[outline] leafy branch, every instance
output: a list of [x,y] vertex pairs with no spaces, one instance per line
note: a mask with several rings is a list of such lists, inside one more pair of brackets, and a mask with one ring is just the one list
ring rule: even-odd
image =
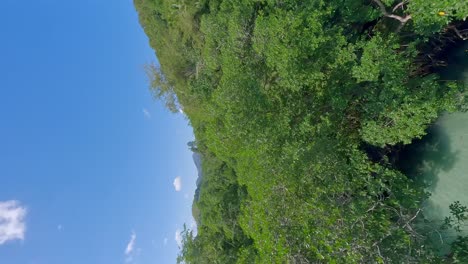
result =
[[[412,17],[410,14],[404,16],[400,16],[393,13],[388,12],[387,9],[383,3],[379,0],[372,0],[379,8],[382,13],[385,17],[388,17],[399,21],[401,23],[400,24],[396,31],[398,32]],[[399,7],[403,8],[404,5],[408,3],[408,1],[403,1],[398,4],[393,8],[392,12],[395,12]]]

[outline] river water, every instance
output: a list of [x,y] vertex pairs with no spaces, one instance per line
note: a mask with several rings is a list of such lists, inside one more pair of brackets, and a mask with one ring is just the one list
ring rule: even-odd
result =
[[[459,200],[462,205],[468,205],[468,113],[454,113],[445,115],[440,118],[432,129],[432,142],[423,154],[422,175],[424,181],[430,184],[428,190],[431,194],[424,208],[424,214],[426,218],[439,224],[445,217],[450,215],[449,205]],[[445,239],[450,242],[456,234],[452,232],[445,232]],[[468,235],[468,230],[465,226],[464,233]]]
[[[464,113],[458,113],[446,114],[440,117],[438,121],[429,129],[428,134],[421,140],[416,141],[405,151],[404,155],[406,171],[418,181],[429,186],[427,190],[431,193],[431,195],[424,206],[424,217],[437,225],[443,223],[443,219],[450,214],[449,205],[459,200],[462,205],[468,205],[468,112]],[[456,79],[463,82],[468,86],[468,42],[462,47],[457,48],[449,57],[448,61],[449,65],[442,73],[442,79]],[[437,234],[435,241],[439,242],[442,250],[446,249],[447,242],[451,241],[455,238],[456,234],[450,231],[445,231],[441,235]],[[468,222],[464,226],[463,234],[468,236]]]

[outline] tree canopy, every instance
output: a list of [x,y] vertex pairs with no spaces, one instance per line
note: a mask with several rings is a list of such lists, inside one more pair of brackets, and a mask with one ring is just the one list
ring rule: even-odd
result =
[[[442,256],[431,246],[429,233],[439,229],[428,224],[415,224],[424,219],[421,207],[428,194],[425,189],[397,168],[390,153],[395,149],[425,135],[428,127],[441,113],[465,108],[465,88],[460,82],[441,80],[437,70],[442,61],[437,50],[443,50],[450,40],[460,41],[464,37],[463,22],[468,13],[468,2],[455,0],[413,0],[400,2],[391,0],[324,1],[320,0],[241,0],[237,1],[215,0],[134,0],[142,25],[159,60],[160,65],[149,67],[151,87],[156,97],[164,99],[171,110],[182,107],[189,119],[196,137],[196,150],[203,158],[203,178],[200,185],[199,199],[195,203],[197,210],[198,232],[184,230],[184,241],[178,261],[189,263],[439,263],[442,259],[453,262],[467,259],[468,239],[461,237],[454,243],[452,255]],[[432,39],[438,39],[439,49],[433,48]],[[458,214],[467,209],[455,204]],[[449,219],[446,228],[454,228]]]

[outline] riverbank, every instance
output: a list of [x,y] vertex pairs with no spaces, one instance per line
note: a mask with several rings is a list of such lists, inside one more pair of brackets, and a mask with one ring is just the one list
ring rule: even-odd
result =
[[[431,234],[432,241],[442,254],[447,254],[450,250],[449,244],[455,240],[458,235],[468,235],[468,225],[462,225],[459,233],[452,230],[439,230],[445,218],[451,215],[450,205],[457,201],[464,205],[468,205],[468,112],[444,113],[428,130],[427,135],[407,146],[399,153],[398,165],[402,171],[420,185],[425,186],[426,190],[430,195],[423,205],[423,210],[419,224]],[[468,43],[463,43],[447,55],[447,67],[440,69],[442,80],[456,80],[463,83],[464,86],[468,85]],[[424,226],[429,222],[431,227]]]

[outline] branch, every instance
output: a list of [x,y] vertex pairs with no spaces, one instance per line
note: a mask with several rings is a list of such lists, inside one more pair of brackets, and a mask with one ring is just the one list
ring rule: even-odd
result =
[[403,10],[403,6],[409,2],[410,1],[407,0],[403,1],[396,5],[392,10],[392,12],[395,12],[397,9],[401,7]]
[[411,222],[417,217],[421,210],[422,209],[418,209],[418,210],[414,216],[402,227],[408,226],[410,222]]
[[399,21],[403,24],[404,24],[413,17],[410,16],[412,15],[406,15],[405,17],[397,16],[399,15],[389,14],[384,14],[384,16],[395,19]]
[[385,6],[384,5],[380,0],[372,0],[373,2],[377,4],[381,11],[384,15],[387,15],[388,13]]
[[421,209],[418,209],[418,210],[414,216],[402,227],[404,228],[406,227],[415,237],[419,237],[422,238],[423,236],[418,233],[414,230],[410,224],[418,215],[420,213]]
[[365,212],[367,213],[372,211],[377,207],[375,206],[380,205],[380,202],[375,203],[371,208],[370,208]]
[[376,245],[377,249],[377,252],[380,257],[382,260],[383,262],[384,260],[384,258],[381,254],[380,249],[378,245]]
[[441,244],[445,244],[444,243],[441,233],[437,230],[433,230],[438,233],[441,243]]
[[454,26],[450,26],[449,28],[453,30],[459,38],[463,40],[467,40],[468,38],[468,37],[464,37],[458,29]]
[[[400,31],[403,26],[411,19],[412,19],[411,15],[407,15],[403,17],[398,15],[393,14],[388,12],[386,8],[383,3],[379,0],[372,0],[379,8],[385,17],[387,17],[395,19],[401,22],[400,23],[400,24],[396,31]],[[394,11],[399,7],[404,5],[406,2],[407,1],[400,2],[402,3],[397,4],[393,10]]]
[[396,32],[399,32],[403,27],[406,23],[406,22],[412,18],[411,15],[407,15],[404,19],[403,17],[404,21],[399,20],[401,21],[401,22],[397,29],[396,28]]

